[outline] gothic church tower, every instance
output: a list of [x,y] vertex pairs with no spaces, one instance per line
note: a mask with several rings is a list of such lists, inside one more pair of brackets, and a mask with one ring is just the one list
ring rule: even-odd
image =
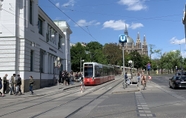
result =
[[146,37],[144,36],[143,42],[141,42],[140,37],[139,31],[137,35],[136,44],[131,37],[130,37],[127,29],[127,25],[125,24],[124,34],[127,35],[127,42],[124,46],[125,50],[125,52],[130,53],[134,51],[136,51],[141,55],[147,55],[148,57],[148,48],[146,40]]

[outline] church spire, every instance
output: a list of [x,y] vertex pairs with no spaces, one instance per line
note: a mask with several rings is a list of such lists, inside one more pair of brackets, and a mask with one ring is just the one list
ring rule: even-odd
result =
[[137,42],[140,42],[140,35],[138,31],[137,38]]
[[146,36],[144,34],[143,44],[146,45]]
[[140,36],[138,31],[137,38],[138,39],[140,39]]
[[125,23],[125,27],[124,34],[128,36],[128,34],[127,25]]

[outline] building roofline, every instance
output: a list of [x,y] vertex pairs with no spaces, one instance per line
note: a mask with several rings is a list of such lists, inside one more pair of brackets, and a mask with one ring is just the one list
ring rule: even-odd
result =
[[40,17],[45,17],[47,22],[49,23],[47,24],[49,24],[53,27],[59,31],[57,32],[62,32],[58,34],[62,34],[61,33],[65,36],[65,34],[63,32],[54,22],[43,10],[40,6],[37,7],[39,8],[38,15],[42,16]]

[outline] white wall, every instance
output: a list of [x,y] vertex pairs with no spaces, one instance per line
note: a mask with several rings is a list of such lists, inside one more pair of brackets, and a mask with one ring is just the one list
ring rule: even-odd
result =
[[[71,67],[70,60],[70,36],[71,32],[70,28],[66,22],[68,31],[63,32],[38,6],[38,1],[34,0],[33,17],[33,24],[31,25],[29,21],[29,0],[3,0],[3,10],[0,11],[1,18],[0,19],[0,28],[2,33],[0,33],[0,66],[1,64],[0,71],[0,77],[3,77],[6,73],[10,75],[8,78],[14,73],[20,74],[23,79],[28,79],[31,74],[36,79],[53,79],[53,71],[54,67],[53,64],[56,57],[60,57],[62,60],[66,60],[65,62],[63,61],[63,69],[70,71]],[[56,43],[54,43],[51,41],[47,42],[46,39],[47,27],[49,23],[57,32],[55,37]],[[46,52],[45,59],[45,64],[44,73],[40,73],[40,48]],[[38,34],[38,14],[46,21],[43,21],[43,35]],[[34,52],[34,60],[33,71],[30,71],[30,52],[32,49]],[[65,41],[65,45],[60,44],[62,48],[58,49],[58,36],[61,35]]]

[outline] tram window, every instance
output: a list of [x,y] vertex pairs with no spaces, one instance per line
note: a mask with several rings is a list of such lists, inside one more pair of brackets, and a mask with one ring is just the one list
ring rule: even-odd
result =
[[99,66],[95,66],[95,77],[100,77],[101,75],[101,68]]
[[84,77],[93,77],[93,66],[89,64],[87,66],[85,63],[84,68]]
[[106,76],[107,74],[107,67],[104,66],[103,69],[103,76]]

